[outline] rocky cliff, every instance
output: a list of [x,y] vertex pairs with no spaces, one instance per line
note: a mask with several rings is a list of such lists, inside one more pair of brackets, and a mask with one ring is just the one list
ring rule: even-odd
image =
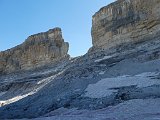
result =
[[[92,30],[93,42],[93,51],[79,57],[64,60],[52,65],[48,65],[39,69],[35,69],[8,74],[0,75],[0,119],[43,120],[53,119],[54,120],[143,120],[154,120],[160,118],[160,46],[160,26],[159,22],[160,14],[160,0],[119,0],[103,8],[93,16],[93,26]],[[68,48],[68,44],[63,41],[61,30],[58,28],[46,32],[31,36],[21,45],[6,51],[0,53],[1,65],[1,71],[9,72],[17,70],[34,68],[58,60],[67,55]],[[105,49],[100,51],[99,48]],[[107,49],[113,47],[113,49]]]
[[55,29],[50,29],[49,31],[33,35],[29,36],[25,41],[25,42],[11,49],[1,52],[0,53],[0,73],[9,73],[15,71],[13,72],[20,70],[27,70],[42,66],[53,62],[65,57],[69,56],[68,55],[67,53],[69,48],[69,44],[66,42],[64,42],[64,40],[62,36],[62,33],[60,28],[53,28]]
[[105,49],[113,47],[122,44],[122,43],[133,42],[133,43],[143,41],[149,38],[152,38],[156,36],[160,30],[160,0],[119,0],[109,5],[102,8],[93,16],[92,24],[92,38],[93,48],[100,48]]

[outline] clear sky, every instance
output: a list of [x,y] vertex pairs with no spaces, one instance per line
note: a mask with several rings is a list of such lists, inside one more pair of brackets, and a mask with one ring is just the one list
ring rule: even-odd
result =
[[2,51],[8,49],[17,45],[21,43],[29,36],[40,32],[44,32],[51,28],[58,27],[62,28],[63,37],[65,41],[69,42],[70,46],[69,53],[72,56],[77,56],[85,54],[87,51],[92,45],[91,37],[91,33],[92,15],[102,7],[116,0],[0,0],[0,51]]

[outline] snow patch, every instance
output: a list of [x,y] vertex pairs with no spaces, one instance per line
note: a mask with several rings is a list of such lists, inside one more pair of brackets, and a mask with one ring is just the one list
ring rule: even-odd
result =
[[95,60],[95,62],[100,62],[104,60],[106,60],[113,57],[114,56],[104,56],[103,58]]
[[159,84],[160,86],[160,80],[155,79],[151,79],[151,76],[155,76],[157,74],[155,73],[143,73],[138,75],[132,76],[120,76],[113,78],[106,78],[99,81],[97,83],[88,85],[88,86],[85,91],[86,91],[85,95],[84,95],[85,97],[96,98],[100,98],[109,96],[115,92],[116,92],[118,91],[112,88],[117,88],[131,86],[135,85],[136,86],[140,88],[151,86],[157,84],[155,85]]
[[23,95],[19,96],[21,95],[17,96],[13,97],[13,98],[1,101],[0,102],[0,106],[4,106],[5,105],[10,104],[17,101],[30,95],[34,94],[34,92],[30,92],[30,93]]

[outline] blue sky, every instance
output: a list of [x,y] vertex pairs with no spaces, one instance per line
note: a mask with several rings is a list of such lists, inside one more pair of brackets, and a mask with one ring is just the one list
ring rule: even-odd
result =
[[87,51],[92,45],[91,37],[91,33],[92,15],[102,7],[116,0],[0,0],[0,51],[2,51],[10,48],[22,43],[28,36],[41,32],[44,32],[51,28],[58,27],[62,28],[63,36],[65,40],[65,41],[69,42],[70,46],[69,53],[72,56],[77,56],[85,54]]

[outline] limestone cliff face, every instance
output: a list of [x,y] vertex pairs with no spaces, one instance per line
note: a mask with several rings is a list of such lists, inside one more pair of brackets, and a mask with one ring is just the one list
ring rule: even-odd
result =
[[49,63],[53,63],[53,62],[58,60],[64,57],[67,57],[68,55],[69,44],[66,42],[64,42],[64,40],[62,36],[62,33],[60,28],[53,28],[55,29],[50,29],[49,31],[33,35],[29,36],[25,41],[25,42],[11,49],[1,52],[0,53],[0,73],[7,73],[19,70],[27,70],[31,69],[45,65]]
[[109,5],[102,8],[93,16],[92,24],[92,38],[93,48],[100,48],[105,49],[128,42],[135,42],[144,40],[144,39],[149,37],[153,37],[158,34],[159,34],[160,30],[160,0],[119,0]]

